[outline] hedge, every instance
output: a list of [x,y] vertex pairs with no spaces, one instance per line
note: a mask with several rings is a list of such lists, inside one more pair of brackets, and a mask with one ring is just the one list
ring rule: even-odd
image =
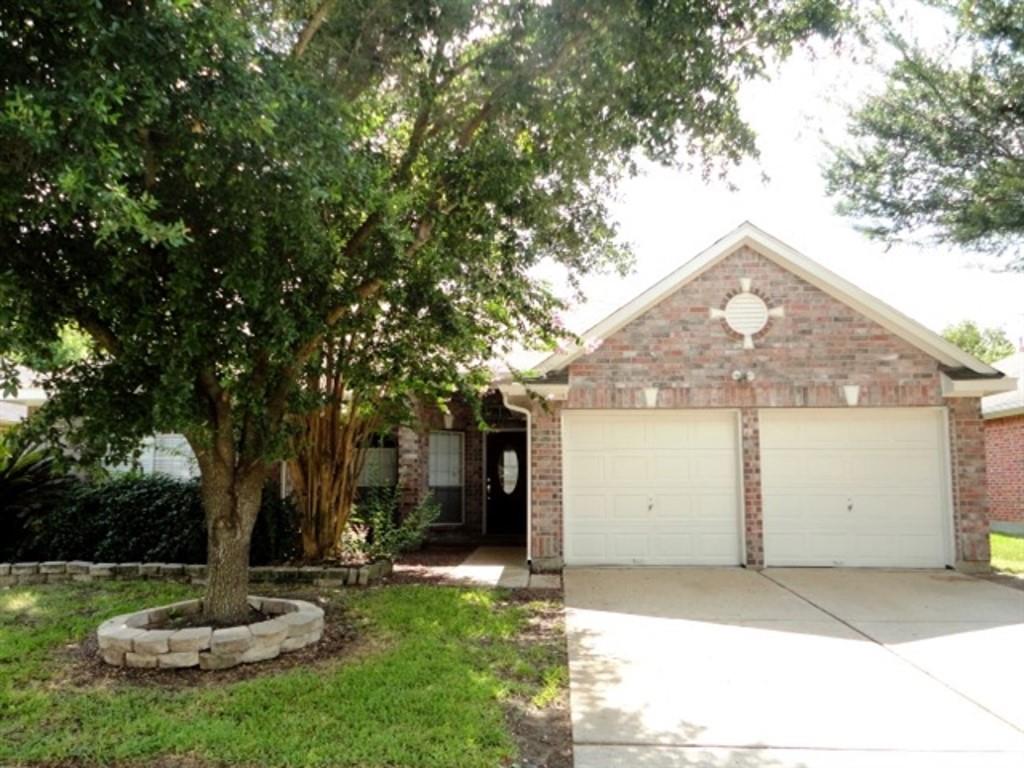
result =
[[[206,559],[206,532],[197,481],[184,481],[161,475],[128,474],[97,482],[80,481],[69,484],[58,500],[52,500],[46,509],[37,509],[26,515],[3,514],[0,560],[71,560],[205,563]],[[295,556],[298,540],[295,510],[288,500],[281,500],[273,483],[267,483],[253,536],[251,562],[255,565],[284,561]]]

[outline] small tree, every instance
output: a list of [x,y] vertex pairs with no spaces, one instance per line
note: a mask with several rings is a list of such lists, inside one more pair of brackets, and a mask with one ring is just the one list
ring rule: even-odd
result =
[[839,211],[862,219],[865,232],[885,240],[932,236],[940,241],[1017,255],[1007,263],[1013,269],[1024,269],[1020,248],[1024,240],[1024,63],[1024,4],[1016,0],[926,0],[925,4],[945,9],[959,25],[955,48],[926,49],[910,41],[883,17],[881,21],[885,42],[899,57],[888,73],[885,89],[867,99],[851,116],[852,144],[836,149],[826,173],[830,193],[840,195]]
[[1013,354],[1014,350],[1014,345],[1004,331],[998,328],[991,328],[981,329],[974,321],[964,320],[957,324],[949,326],[943,330],[943,337],[965,351],[985,362],[992,363]]
[[220,3],[161,0],[106,4],[85,0],[11,0],[0,7],[0,325],[17,329],[18,343],[40,349],[71,321],[94,339],[96,353],[53,374],[49,421],[60,419],[88,456],[127,452],[152,431],[184,432],[197,456],[207,523],[209,579],[203,609],[212,620],[245,615],[250,538],[269,461],[289,456],[292,436],[306,414],[384,382],[395,403],[408,392],[451,389],[512,338],[552,338],[557,300],[532,271],[545,258],[564,265],[572,279],[593,268],[626,263],[603,200],[638,151],[665,163],[690,148],[706,169],[753,152],[753,134],[740,118],[735,96],[739,81],[765,73],[766,59],[817,33],[832,34],[841,20],[836,1],[665,3],[416,0]]

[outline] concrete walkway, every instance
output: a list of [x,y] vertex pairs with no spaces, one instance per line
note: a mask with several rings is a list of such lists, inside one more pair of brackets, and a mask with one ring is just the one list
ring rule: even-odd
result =
[[432,577],[445,582],[470,586],[498,587],[512,589],[560,589],[562,585],[560,576],[556,574],[531,574],[526,563],[525,549],[521,547],[501,546],[483,546],[475,549],[460,563],[456,565],[422,567],[418,568]]
[[1020,768],[1024,763],[1024,592],[948,572],[901,572],[801,569],[758,572],[740,569],[568,569],[565,579],[576,768],[692,768]]

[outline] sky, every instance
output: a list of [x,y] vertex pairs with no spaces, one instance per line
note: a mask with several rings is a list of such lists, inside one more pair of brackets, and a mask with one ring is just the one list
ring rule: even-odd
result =
[[[632,244],[636,259],[630,276],[593,275],[582,281],[587,303],[575,306],[566,316],[567,326],[580,333],[740,224],[747,220],[936,332],[963,319],[973,319],[984,327],[1002,327],[1016,344],[1024,335],[1024,274],[993,271],[993,258],[945,246],[895,246],[889,249],[857,231],[853,222],[835,213],[835,200],[827,197],[821,167],[828,155],[825,140],[841,144],[846,134],[846,108],[882,82],[877,68],[863,57],[820,49],[812,55],[800,51],[776,69],[772,80],[747,83],[739,93],[743,116],[756,132],[761,156],[730,173],[728,181],[703,181],[700,175],[646,164],[642,174],[621,184],[611,210],[625,240]],[[930,35],[941,35],[941,21],[911,16],[910,22]]]

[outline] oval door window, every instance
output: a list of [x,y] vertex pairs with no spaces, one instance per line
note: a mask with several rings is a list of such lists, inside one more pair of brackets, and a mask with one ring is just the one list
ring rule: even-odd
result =
[[518,482],[519,470],[519,465],[517,452],[511,448],[506,448],[503,452],[500,460],[499,473],[501,479],[502,489],[506,495],[512,494],[516,488]]

